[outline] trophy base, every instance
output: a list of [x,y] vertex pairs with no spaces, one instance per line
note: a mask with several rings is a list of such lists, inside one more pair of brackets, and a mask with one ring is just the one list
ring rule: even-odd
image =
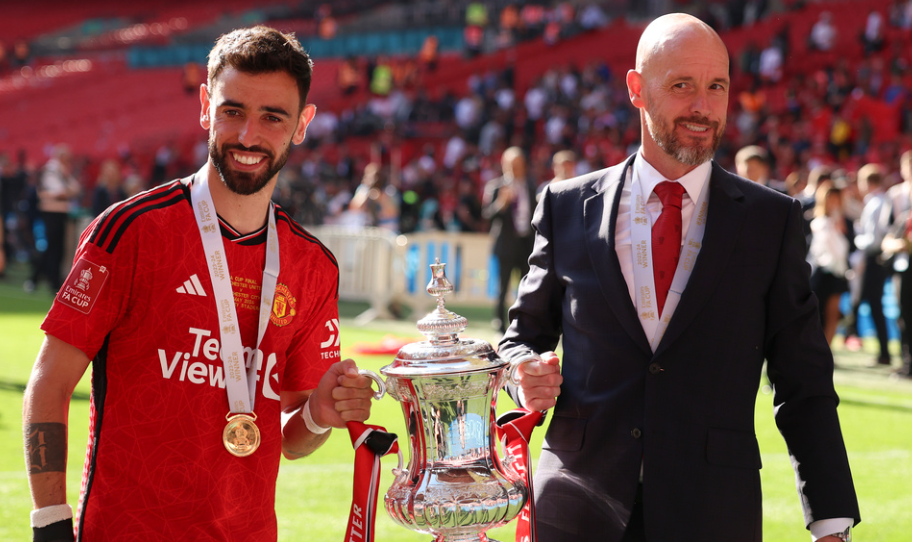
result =
[[459,535],[440,535],[431,542],[500,542],[495,539],[487,537],[485,533],[477,533],[479,534]]

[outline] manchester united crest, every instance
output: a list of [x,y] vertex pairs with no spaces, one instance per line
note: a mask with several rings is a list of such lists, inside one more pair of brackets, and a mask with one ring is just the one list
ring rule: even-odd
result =
[[291,293],[287,286],[279,283],[276,287],[272,311],[270,318],[271,322],[275,325],[281,327],[290,323],[296,312],[296,299]]

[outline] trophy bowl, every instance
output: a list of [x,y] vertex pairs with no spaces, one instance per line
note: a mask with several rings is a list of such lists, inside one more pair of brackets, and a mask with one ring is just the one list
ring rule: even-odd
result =
[[409,438],[410,459],[406,468],[393,470],[395,478],[384,499],[387,512],[396,523],[414,531],[433,535],[437,542],[487,541],[486,530],[506,524],[518,515],[529,498],[529,491],[524,477],[511,466],[512,458],[508,456],[502,461],[496,450],[495,416],[498,393],[504,383],[509,364],[498,357],[491,345],[484,341],[458,338],[467,325],[467,319],[446,310],[443,297],[454,290],[445,275],[445,263],[431,264],[432,278],[426,290],[437,298],[437,309],[418,322],[418,328],[429,340],[409,344],[400,349],[393,363],[382,368],[381,372],[386,378],[386,391],[401,403]]

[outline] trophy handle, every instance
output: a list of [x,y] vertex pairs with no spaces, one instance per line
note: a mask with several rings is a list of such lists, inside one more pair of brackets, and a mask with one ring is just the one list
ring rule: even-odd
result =
[[508,377],[510,382],[515,386],[519,386],[519,383],[517,379],[517,369],[523,364],[534,361],[541,361],[541,357],[537,354],[533,352],[529,352],[512,360],[510,364]]
[[366,369],[359,369],[359,374],[368,377],[376,383],[378,387],[378,391],[373,393],[373,398],[376,400],[380,400],[386,393],[387,388],[385,383],[381,377],[374,372]]

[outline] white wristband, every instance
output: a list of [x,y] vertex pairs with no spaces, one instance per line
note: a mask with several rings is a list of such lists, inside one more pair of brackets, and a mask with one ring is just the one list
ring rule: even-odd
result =
[[30,516],[31,527],[36,528],[42,528],[57,522],[73,518],[73,512],[71,506],[67,504],[61,504],[44,507],[31,511]]
[[307,428],[312,434],[319,435],[325,433],[331,429],[331,427],[323,427],[317,424],[313,419],[310,407],[310,399],[308,398],[302,409],[302,417]]

